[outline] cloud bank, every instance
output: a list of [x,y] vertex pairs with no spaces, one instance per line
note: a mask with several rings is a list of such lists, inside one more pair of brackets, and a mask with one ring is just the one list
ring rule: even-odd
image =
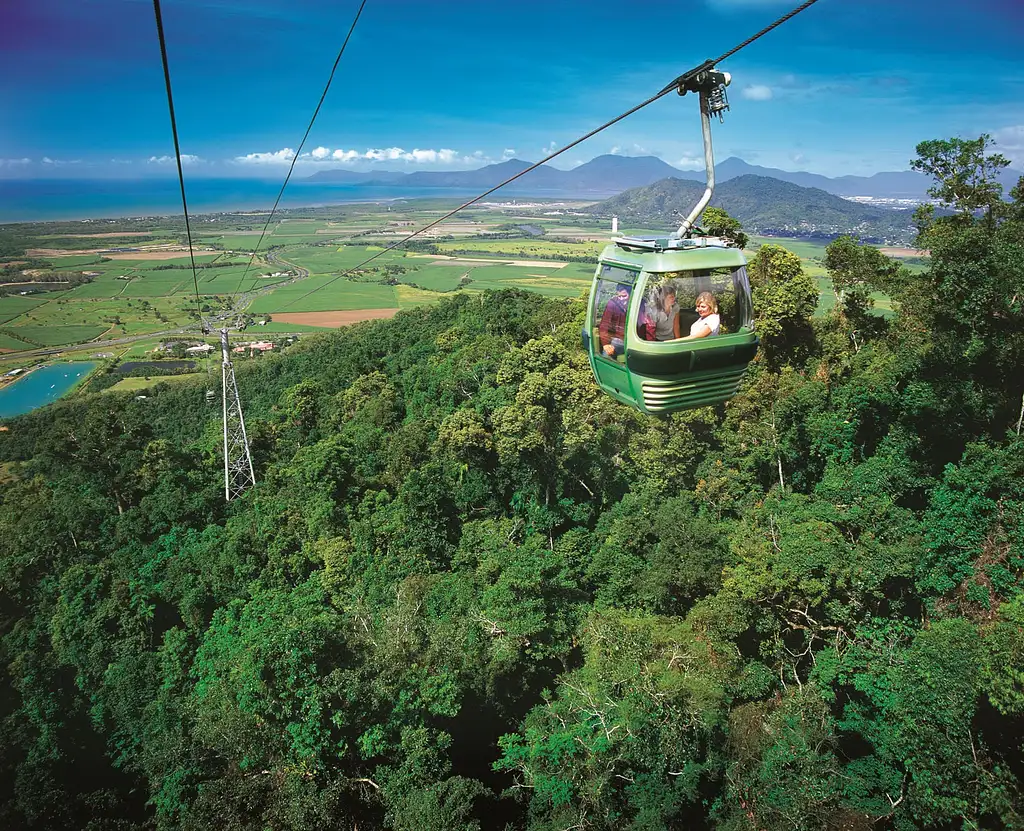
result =
[[[447,164],[459,161],[470,161],[472,157],[460,156],[458,151],[449,148],[433,149],[424,149],[416,148],[408,151],[401,147],[371,148],[361,151],[340,148],[334,149],[324,146],[320,146],[299,156],[297,163],[346,163],[392,161],[410,164],[428,164],[443,163]],[[290,148],[283,148],[275,152],[257,152],[235,157],[232,161],[242,164],[289,164],[295,157],[295,151]]]
[[[149,164],[168,165],[176,164],[174,156],[165,155],[161,156],[152,156],[147,160]],[[196,155],[188,154],[181,154],[181,162],[183,166],[193,165],[202,162],[202,159]]]
[[765,85],[750,85],[742,88],[741,95],[744,99],[758,101],[764,101],[773,99],[773,92],[771,88]]
[[995,130],[992,134],[995,145],[994,149],[1012,161],[1017,168],[1024,163],[1024,125],[1014,125]]

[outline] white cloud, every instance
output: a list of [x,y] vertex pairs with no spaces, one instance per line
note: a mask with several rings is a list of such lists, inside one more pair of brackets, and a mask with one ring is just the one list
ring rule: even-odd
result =
[[290,148],[284,148],[275,152],[250,153],[244,156],[235,157],[234,161],[239,163],[248,164],[276,164],[289,163],[295,157],[295,152]]
[[26,157],[27,158],[13,159],[0,159],[0,166],[22,166],[31,164],[31,159]]
[[558,146],[554,140],[551,140],[546,147],[542,148],[541,153],[543,157],[549,156],[557,150]]
[[[168,165],[176,163],[174,156],[165,155],[160,157],[152,156],[147,161],[153,164]],[[182,165],[185,166],[196,164],[202,161],[199,156],[188,154],[182,154],[181,159]]]
[[[321,146],[310,152],[301,154],[299,161],[304,163],[331,162],[351,163],[360,162],[401,162],[413,164],[422,164],[449,163],[459,160],[458,151],[449,148],[427,149],[414,148],[411,152],[396,146],[384,148],[371,148],[361,152],[353,149],[332,149]],[[274,154],[266,153],[256,153],[241,157],[237,157],[235,161],[268,163],[290,161],[294,152],[287,148]]]
[[704,169],[704,156],[697,156],[683,155],[675,164],[676,167],[687,170]]
[[613,146],[608,152],[612,155],[619,155],[628,157],[639,156],[645,156],[656,155],[646,148],[634,142],[631,146],[625,147],[618,145]]
[[514,158],[516,153],[515,149],[510,148],[506,148],[503,152],[502,157],[503,160]]
[[773,96],[772,88],[765,85],[750,85],[742,89],[741,93],[742,97],[749,100],[762,101],[771,100]]
[[1024,164],[1024,125],[1013,125],[996,130],[991,134],[995,144],[995,150],[1008,158],[1016,164]]
[[47,156],[44,156],[41,161],[45,164],[57,166],[81,164],[81,160],[77,159],[71,160],[53,159]]

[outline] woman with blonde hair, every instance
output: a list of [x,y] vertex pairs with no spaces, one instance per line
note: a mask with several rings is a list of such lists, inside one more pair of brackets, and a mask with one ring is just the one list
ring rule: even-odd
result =
[[694,305],[699,316],[691,326],[690,333],[687,339],[701,338],[719,334],[720,326],[720,317],[718,313],[718,303],[714,296],[711,292],[706,291],[699,294]]

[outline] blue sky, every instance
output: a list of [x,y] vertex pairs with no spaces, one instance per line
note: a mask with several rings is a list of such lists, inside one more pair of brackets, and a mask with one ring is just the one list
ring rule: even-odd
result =
[[[535,161],[651,95],[687,68],[730,48],[793,6],[797,0],[518,0],[369,0],[295,173],[302,176],[325,168],[421,170],[472,168],[511,157]],[[717,159],[737,155],[750,163],[833,176],[906,169],[919,140],[990,133],[1019,170],[1024,164],[1024,1],[1011,0],[821,0],[720,66],[733,74],[732,110],[714,130]],[[167,175],[173,150],[152,3],[148,0],[36,0],[0,3],[0,178],[49,176],[132,177]],[[356,10],[359,0],[162,0],[182,151],[189,176],[283,177]],[[554,165],[567,168],[605,153],[655,155],[678,167],[700,167],[700,133],[695,98],[670,95],[559,158]]]

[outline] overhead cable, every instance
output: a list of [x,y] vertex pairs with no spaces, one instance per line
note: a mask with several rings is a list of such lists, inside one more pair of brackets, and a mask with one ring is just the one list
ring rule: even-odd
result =
[[202,306],[198,286],[198,281],[187,204],[183,174],[181,156],[172,95],[172,87],[160,6],[159,0],[153,0],[167,94],[168,103],[180,189],[185,221],[194,286],[197,311],[203,330],[207,330],[202,318]]
[[321,96],[308,125],[304,135],[292,159],[287,174],[278,194],[272,209],[264,225],[263,229],[244,272],[232,296],[237,295],[251,267],[271,221],[276,211],[292,174],[295,165],[302,151],[330,88],[333,79],[338,66],[366,4],[366,0],[362,0],[334,63]]
[[277,313],[299,302],[314,293],[364,267],[384,254],[405,244],[491,194],[606,129],[673,91],[684,91],[688,81],[736,53],[818,1],[806,0],[802,4],[776,20],[771,24],[726,52],[716,60],[708,60],[680,75],[656,94],[535,163],[482,193],[400,240],[389,245],[360,263],[325,282],[310,291],[279,307],[272,313]]

